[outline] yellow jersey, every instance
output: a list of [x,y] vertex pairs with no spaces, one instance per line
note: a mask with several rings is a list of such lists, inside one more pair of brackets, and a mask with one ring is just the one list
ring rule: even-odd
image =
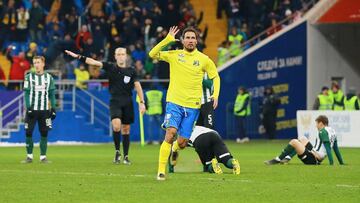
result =
[[196,50],[189,52],[182,50],[160,51],[162,47],[166,46],[169,43],[175,41],[175,37],[169,35],[149,52],[149,57],[168,62],[170,65],[170,82],[167,94],[166,101],[188,108],[200,108],[201,104],[202,90],[202,82],[205,71],[211,80],[215,78],[218,80],[214,84],[214,92],[213,97],[218,98],[220,86],[219,76],[214,62],[206,55]]

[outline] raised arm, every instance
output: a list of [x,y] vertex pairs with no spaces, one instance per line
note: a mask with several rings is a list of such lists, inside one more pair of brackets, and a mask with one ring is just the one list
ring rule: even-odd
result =
[[82,62],[86,63],[86,64],[95,66],[100,67],[104,66],[103,65],[103,63],[94,59],[84,56],[83,56],[79,54],[77,54],[68,50],[65,50],[65,53],[74,58],[78,59]]
[[177,26],[172,26],[174,27],[171,27],[167,36],[160,42],[154,47],[153,47],[149,53],[149,56],[154,59],[165,60],[166,62],[166,58],[164,58],[161,56],[160,55],[160,51],[166,46],[170,43],[176,41],[175,37],[179,30]]

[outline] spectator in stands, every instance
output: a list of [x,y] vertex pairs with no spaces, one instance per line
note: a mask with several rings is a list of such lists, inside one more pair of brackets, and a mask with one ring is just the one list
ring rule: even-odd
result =
[[[26,60],[24,52],[20,52],[18,56],[13,56],[11,52],[12,50],[11,48],[7,50],[7,56],[9,60],[10,60],[12,65],[11,66],[9,77],[10,80],[24,80],[25,72],[30,69],[30,63]],[[18,90],[19,88],[19,84],[21,83],[12,83],[7,87],[12,90]]]
[[167,9],[165,9],[164,14],[165,17],[166,15],[166,18],[163,18],[163,24],[165,28],[168,28],[172,26],[173,25],[177,25],[180,20],[180,16],[179,12],[176,8],[174,3],[173,2],[169,2],[167,6]]
[[55,22],[50,23],[46,26],[47,28],[47,34],[48,40],[49,42],[53,42],[64,38],[64,34],[63,29],[61,24],[55,21]]
[[293,11],[290,0],[283,0],[280,5],[279,10],[279,15],[281,19],[284,19],[290,16],[293,12]]
[[229,30],[228,31],[229,35],[232,31],[233,26],[234,27],[239,28],[241,27],[241,22],[242,18],[243,18],[241,14],[240,7],[242,7],[240,4],[240,0],[229,0],[226,7],[227,7],[226,11],[228,19],[228,26]]
[[137,43],[136,43],[135,47],[132,51],[131,49],[131,54],[132,58],[136,61],[139,60],[143,63],[144,63],[146,58],[146,54],[143,48],[141,43],[139,42]]
[[0,88],[1,90],[4,86],[5,88],[6,82],[5,83],[6,78],[4,72],[1,66],[0,67],[0,80],[4,80],[1,82],[0,83]]
[[124,47],[124,43],[122,41],[120,36],[118,35],[110,39],[111,40],[108,46],[109,46],[108,54],[108,58],[107,61],[114,61],[114,59],[115,49],[119,47]]
[[147,54],[154,45],[155,45],[156,38],[156,29],[151,18],[146,18],[144,22],[143,32],[142,30],[144,36],[144,40],[145,50]]
[[29,26],[29,30],[31,41],[39,43],[40,42],[42,42],[42,31],[44,28],[44,13],[43,9],[40,6],[37,0],[35,0],[32,2],[32,6],[29,13],[30,13]]
[[253,0],[249,3],[248,12],[248,17],[249,21],[248,22],[251,30],[252,36],[254,36],[262,32],[264,28],[265,9],[266,11],[265,6],[262,2],[262,0]]
[[105,0],[90,0],[86,8],[87,11],[89,11],[90,16],[95,16],[97,15],[99,11],[103,11],[104,6],[105,2]]
[[17,21],[18,19],[17,26],[17,32],[16,30],[17,38],[16,36],[17,41],[24,42],[27,40],[28,30],[28,21],[30,17],[30,15],[28,11],[22,6],[17,11]]
[[84,64],[82,62],[79,66],[79,68],[75,68],[74,71],[74,72],[76,79],[76,87],[80,88],[81,89],[86,89],[87,87],[87,83],[84,82],[90,79],[90,75],[88,71],[86,69]]
[[274,139],[276,136],[276,123],[277,111],[278,107],[280,104],[280,100],[276,94],[275,95],[272,86],[267,86],[265,89],[264,96],[261,109],[262,109],[262,123],[265,129],[265,131],[268,137],[268,139]]
[[267,36],[271,36],[271,35],[276,33],[277,32],[281,30],[281,25],[279,25],[275,17],[274,17],[272,18],[271,19],[271,26],[267,31]]
[[70,34],[72,38],[75,38],[77,34],[78,28],[78,20],[77,22],[78,17],[76,15],[76,11],[74,10],[73,9],[71,14],[67,14],[66,13],[64,22],[65,26],[65,34]]
[[93,38],[92,37],[91,33],[88,31],[88,27],[87,25],[83,25],[82,24],[81,29],[78,33],[76,37],[76,41],[75,39],[77,49],[78,49],[82,51],[83,49],[83,44],[85,44],[89,38]]
[[242,47],[241,47],[243,40],[243,36],[240,34],[238,32],[236,27],[232,27],[231,29],[231,33],[228,37],[228,40],[231,44],[229,50],[230,48],[230,54],[231,58],[235,57],[241,54],[242,52]]
[[[240,31],[239,35],[240,34],[241,34],[243,38],[243,42],[247,42],[248,40],[248,38],[250,35],[248,28],[248,24],[245,22],[243,22]],[[248,43],[243,43],[243,50],[245,50],[249,48],[250,48],[250,44]]]
[[106,29],[101,29],[104,24],[101,25],[99,24],[94,27],[93,28],[92,35],[94,40],[93,41],[93,45],[94,47],[97,51],[97,55],[103,55],[105,51],[104,48],[104,47],[106,43],[106,37],[104,33],[102,32]]
[[334,108],[334,100],[333,96],[329,95],[329,88],[325,86],[323,88],[322,86],[321,94],[318,95],[313,106],[313,110],[333,110]]
[[136,60],[135,63],[135,68],[138,80],[139,79],[144,79],[146,74],[146,71],[144,70],[144,66],[141,60]]
[[17,37],[12,34],[16,32],[17,20],[17,16],[15,6],[15,1],[13,0],[9,0],[6,6],[3,8],[1,13],[0,14],[0,20],[1,20],[0,24],[0,28],[2,35],[3,40],[14,40],[15,37]]
[[101,50],[97,49],[97,48],[93,42],[94,42],[93,38],[88,38],[86,42],[83,46],[83,50],[82,54],[85,56],[93,58],[97,58],[96,59],[100,56],[101,52]]
[[29,45],[29,49],[26,52],[26,57],[27,61],[30,61],[28,62],[32,61],[33,57],[38,55],[37,48],[37,44],[35,42],[31,42]]

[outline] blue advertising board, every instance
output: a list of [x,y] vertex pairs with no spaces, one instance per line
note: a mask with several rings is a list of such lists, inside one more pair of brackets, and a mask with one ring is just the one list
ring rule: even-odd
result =
[[262,101],[264,88],[269,85],[273,86],[275,93],[281,98],[281,104],[279,107],[277,117],[277,138],[296,138],[296,111],[306,109],[306,67],[307,63],[306,28],[306,22],[304,22],[276,38],[245,57],[236,62],[220,72],[221,82],[221,90],[219,100],[219,106],[216,111],[215,122],[216,128],[223,137],[233,139],[237,137],[237,132],[233,129],[236,125],[229,128],[229,124],[232,116],[232,105],[235,100],[237,90],[239,86],[244,86],[248,89],[252,96],[252,106],[253,112],[250,118],[252,126],[253,129],[247,129],[251,138],[262,138],[257,129],[260,124],[259,107]]

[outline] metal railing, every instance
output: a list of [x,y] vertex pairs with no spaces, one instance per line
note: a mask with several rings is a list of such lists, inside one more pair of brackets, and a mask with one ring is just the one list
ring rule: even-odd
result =
[[[70,110],[74,112],[76,111],[80,114],[89,118],[89,124],[96,125],[109,130],[109,135],[111,135],[111,125],[109,113],[109,106],[103,101],[87,90],[85,89],[81,89],[76,87],[76,80],[55,80],[56,90],[57,108],[61,111],[65,109],[65,106],[68,106]],[[20,93],[22,94],[4,106],[0,108],[0,131],[8,131],[11,129],[4,129],[4,121],[17,112],[18,116],[10,121],[7,121],[7,123],[12,123],[18,125],[20,122],[13,122],[23,117],[25,108],[24,105],[24,93]],[[91,83],[92,84],[98,84],[92,86],[92,90],[101,90],[107,88],[107,85],[102,85],[110,81],[106,80],[93,80],[83,81],[83,83],[87,83],[89,87]],[[149,83],[156,84],[164,84],[169,82],[169,79],[153,79],[149,80],[139,80],[143,84]],[[23,89],[23,80],[6,80],[7,83],[15,83],[19,85],[19,90],[22,91]],[[18,106],[5,114],[3,114],[4,110],[13,105],[17,105]],[[6,81],[0,80],[0,83]]]
[[11,101],[5,105],[1,107],[0,108],[0,136],[2,136],[4,132],[8,134],[10,134],[8,133],[14,129],[10,128],[9,129],[9,124],[13,123],[16,121],[20,121],[24,114],[24,93],[21,93],[21,94]]
[[[85,98],[83,95],[75,93],[74,98],[73,111],[77,109],[77,108],[84,112],[84,113],[90,117],[90,123],[93,124],[96,122],[101,126],[106,129],[109,129],[109,134],[110,136],[112,131],[111,127],[111,123],[109,115],[109,106],[104,102],[88,91],[83,89],[81,89],[77,90],[85,94],[89,99]],[[98,106],[99,104],[98,108],[94,108],[97,103]],[[88,104],[88,108],[86,108],[86,104]],[[102,109],[99,108],[100,105]],[[81,102],[83,102],[82,106]]]

